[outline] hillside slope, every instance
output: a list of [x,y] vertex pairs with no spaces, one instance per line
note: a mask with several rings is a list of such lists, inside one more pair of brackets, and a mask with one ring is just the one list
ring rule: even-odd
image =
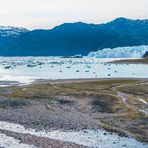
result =
[[50,30],[38,30],[28,31],[25,33],[21,34],[16,38],[1,48],[0,55],[9,56],[28,56],[26,55],[35,56],[69,56],[79,54],[86,55],[90,52],[95,50],[99,50],[105,48],[113,48],[118,47],[129,46],[148,45],[148,20],[132,20],[124,18],[119,18],[117,19],[105,24],[98,24],[100,25],[81,23],[83,22],[71,23],[66,23],[56,27]]

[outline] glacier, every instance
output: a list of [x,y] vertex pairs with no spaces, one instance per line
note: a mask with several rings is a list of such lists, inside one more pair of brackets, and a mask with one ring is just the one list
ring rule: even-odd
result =
[[142,45],[140,46],[124,47],[119,47],[111,49],[112,48],[107,48],[100,50],[99,50],[95,52],[90,52],[88,55],[88,57],[101,58],[142,58],[147,51],[148,53],[148,45]]

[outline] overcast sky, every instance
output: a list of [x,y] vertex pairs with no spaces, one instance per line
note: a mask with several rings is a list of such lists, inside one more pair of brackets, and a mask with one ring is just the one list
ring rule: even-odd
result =
[[0,25],[5,25],[25,27],[29,29],[41,28],[45,28],[48,29],[65,22],[72,22],[81,21],[91,23],[101,23],[109,21],[118,17],[124,17],[138,19],[136,18],[143,19],[148,19],[148,0],[0,0]]

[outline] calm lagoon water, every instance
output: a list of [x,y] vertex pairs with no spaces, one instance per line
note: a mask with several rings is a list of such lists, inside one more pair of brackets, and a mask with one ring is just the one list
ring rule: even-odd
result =
[[70,58],[48,57],[0,57],[0,81],[18,81],[22,83],[29,83],[36,79],[71,79],[92,78],[144,78],[148,78],[148,65],[144,64],[110,64],[106,62],[114,60],[116,59],[111,59],[89,58]]

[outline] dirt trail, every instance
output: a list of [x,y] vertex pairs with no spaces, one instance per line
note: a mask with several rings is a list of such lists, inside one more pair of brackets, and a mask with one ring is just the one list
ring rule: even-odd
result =
[[[111,87],[111,90],[113,90],[121,100],[126,107],[135,111],[138,112],[145,113],[143,114],[148,115],[147,111],[146,111],[142,109],[140,109],[134,106],[129,104],[128,101],[128,96],[127,98],[128,95],[131,96],[128,94],[126,94],[122,92],[121,92],[117,89],[120,87],[130,86],[130,83],[129,85],[127,84],[121,84],[119,85],[118,85]],[[146,82],[141,81],[143,82],[140,82],[136,84],[134,84],[134,86],[143,85],[144,84],[148,84],[147,80]]]

